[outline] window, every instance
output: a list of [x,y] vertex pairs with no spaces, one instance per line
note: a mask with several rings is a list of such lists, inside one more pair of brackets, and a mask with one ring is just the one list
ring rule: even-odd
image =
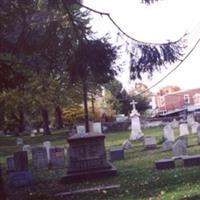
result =
[[184,105],[188,105],[190,102],[190,100],[189,95],[184,95]]
[[193,97],[194,104],[199,104],[200,102],[200,93],[196,93]]

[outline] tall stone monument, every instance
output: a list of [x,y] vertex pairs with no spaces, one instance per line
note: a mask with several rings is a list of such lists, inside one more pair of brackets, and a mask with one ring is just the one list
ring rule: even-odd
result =
[[68,139],[69,146],[68,151],[68,163],[67,172],[66,176],[63,177],[61,181],[63,183],[73,182],[83,180],[95,178],[107,177],[108,176],[116,175],[117,171],[115,167],[110,163],[107,160],[106,156],[106,152],[104,142],[105,135],[96,133],[85,133],[84,135],[80,134],[78,134],[74,135],[69,138]]
[[136,109],[135,105],[138,103],[133,100],[131,103],[133,106],[133,108],[131,114],[130,113],[131,119],[131,133],[130,140],[137,140],[141,139],[144,135],[141,129],[141,126],[139,117],[140,115]]

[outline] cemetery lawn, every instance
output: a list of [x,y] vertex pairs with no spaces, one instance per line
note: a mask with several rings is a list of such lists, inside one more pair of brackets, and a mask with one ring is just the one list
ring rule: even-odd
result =
[[[40,199],[62,199],[101,200],[172,200],[200,200],[200,167],[183,168],[181,162],[176,162],[176,168],[171,170],[157,171],[154,166],[154,161],[164,158],[169,158],[173,156],[171,151],[166,152],[162,152],[162,128],[143,129],[145,136],[155,136],[158,144],[158,149],[145,151],[142,142],[133,142],[134,147],[131,149],[126,151],[124,160],[112,162],[118,171],[118,176],[91,181],[86,181],[78,183],[74,183],[63,185],[59,183],[60,178],[66,174],[66,168],[54,170],[41,170],[35,171],[31,169],[34,177],[34,185],[26,188],[12,189],[7,188],[9,199],[17,200],[22,199],[33,199],[31,200]],[[37,136],[33,138],[26,136],[23,137],[25,144],[30,144],[33,146],[38,146],[42,144],[42,142],[47,140],[51,141],[53,146],[61,146],[67,148],[66,141],[66,135],[65,131],[60,131],[48,136]],[[15,151],[20,150],[22,148],[16,145],[16,137],[0,137],[0,156],[3,167],[4,179],[6,179],[5,159]],[[105,144],[107,151],[114,146],[120,146],[125,139],[129,138],[130,132],[122,132],[106,134]],[[99,190],[95,192],[87,192],[82,194],[70,196],[56,197],[54,195],[59,192],[65,192],[101,186],[108,186],[111,185],[120,185],[120,188],[107,190]],[[197,140],[196,136],[191,134],[189,137],[189,146],[187,150],[189,155],[199,154],[200,150],[200,146],[197,145]],[[176,137],[178,134],[178,130],[176,130]]]

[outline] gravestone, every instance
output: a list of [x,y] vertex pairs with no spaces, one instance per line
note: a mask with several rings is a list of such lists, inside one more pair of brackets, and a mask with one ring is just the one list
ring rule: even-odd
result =
[[125,151],[126,150],[130,149],[134,146],[133,145],[128,139],[124,141],[123,140],[122,147]]
[[14,155],[14,163],[16,171],[23,171],[28,170],[28,156],[26,151],[17,151],[19,152],[15,152]]
[[33,137],[35,137],[36,136],[34,132],[32,132],[30,136]]
[[178,128],[179,126],[179,122],[174,118],[172,122],[171,121],[172,128]]
[[188,124],[183,122],[183,123],[180,124],[179,127],[180,136],[190,135],[189,134]]
[[16,143],[18,145],[23,145],[23,139],[21,138],[17,138]]
[[197,139],[199,146],[200,144],[200,124],[197,129]]
[[191,131],[194,135],[195,134],[197,133],[197,129],[199,125],[199,123],[198,122],[194,122],[191,127]]
[[15,167],[14,157],[9,157],[6,159],[7,171],[8,173],[12,172],[16,170]]
[[154,162],[157,170],[160,170],[171,169],[175,168],[175,163],[174,159],[160,159],[162,160],[157,160]]
[[50,163],[52,168],[57,168],[66,166],[65,165],[65,159],[64,152],[64,148],[60,148],[56,147],[57,148],[51,148],[50,151]]
[[50,152],[51,142],[49,141],[45,141],[44,143],[43,141],[43,146],[46,150],[47,154],[48,162],[50,161]]
[[28,153],[32,152],[31,151],[31,145],[24,145],[22,148],[22,150],[27,152]]
[[121,160],[125,159],[124,158],[124,151],[122,147],[112,147],[111,149],[110,147],[109,153],[110,161]]
[[[12,172],[8,174],[8,184],[10,188],[15,188],[19,187],[28,186],[32,184],[32,180],[33,180],[31,171],[20,171],[16,172]],[[20,200],[20,197],[19,198]]]
[[186,156],[182,157],[183,161],[184,167],[188,167],[199,166],[200,164],[200,155],[191,155],[193,156],[189,155],[191,156]]
[[174,132],[172,128],[170,123],[168,124],[163,128],[164,134],[164,138],[168,141],[169,141],[173,142],[175,138],[174,137]]
[[130,115],[131,119],[131,133],[130,140],[138,140],[144,137],[144,135],[141,129],[141,126],[139,117],[140,115],[136,109],[135,105],[138,104],[133,100],[131,104],[133,105],[133,107],[132,111]]
[[97,122],[93,123],[93,133],[100,133],[101,134],[102,133],[102,129],[101,122]]
[[174,142],[170,141],[167,140],[163,142],[162,147],[162,151],[167,151],[172,150],[173,143]]
[[77,127],[76,125],[77,134],[84,135],[86,132],[85,126],[83,125],[78,125]]
[[195,122],[193,114],[191,114],[187,116],[187,122],[189,126],[190,128],[194,122]]
[[62,178],[62,182],[64,183],[83,180],[95,178],[99,178],[104,177],[116,175],[117,172],[115,167],[110,163],[107,161],[106,156],[106,152],[105,148],[104,143],[105,136],[103,134],[87,133],[89,134],[81,135],[77,134],[69,138],[68,139],[69,146],[68,151],[68,163],[67,172],[66,176]]
[[32,149],[32,164],[34,168],[39,169],[48,168],[48,163],[47,152],[45,148],[43,147],[39,147]]
[[181,139],[177,139],[172,148],[173,154],[175,157],[178,156],[186,155],[187,153],[187,146],[185,140]]
[[145,137],[144,140],[144,147],[146,150],[155,149],[157,146],[156,142],[156,138],[154,137]]

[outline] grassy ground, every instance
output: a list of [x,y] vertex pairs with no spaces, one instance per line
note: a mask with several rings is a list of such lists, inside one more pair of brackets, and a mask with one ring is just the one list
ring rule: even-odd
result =
[[[62,199],[113,200],[168,200],[172,199],[179,200],[200,200],[200,167],[182,168],[178,162],[175,170],[156,171],[154,167],[154,161],[163,158],[168,158],[172,156],[172,152],[161,152],[162,129],[158,128],[144,129],[145,136],[155,136],[159,144],[157,149],[148,151],[144,150],[142,142],[133,142],[134,148],[125,152],[125,160],[119,161],[115,161],[113,164],[118,168],[118,176],[92,181],[62,185],[59,183],[60,177],[66,174],[66,169],[53,170],[33,171],[34,181],[34,186],[16,190],[12,189],[8,190],[10,198],[19,200],[19,196],[23,199]],[[23,137],[26,144],[32,144],[33,146],[40,145],[43,141],[48,140],[52,141],[53,145],[66,147],[66,133],[62,131],[49,136],[39,136],[32,138],[26,136]],[[86,193],[79,195],[69,197],[57,198],[53,197],[55,193],[63,191],[70,191],[78,189],[89,188],[97,186],[103,186],[110,185],[119,184],[122,186],[118,189],[108,190]],[[16,147],[16,138],[11,137],[9,138],[0,138],[0,151],[1,161],[4,162],[6,157],[22,147]],[[130,132],[120,132],[118,133],[108,134],[107,133],[105,143],[107,151],[110,147],[121,145],[123,141],[129,137]],[[195,135],[190,135],[189,142],[188,154],[198,154],[200,150],[200,146],[197,145],[197,140]],[[176,135],[178,135],[178,131],[176,129]]]

